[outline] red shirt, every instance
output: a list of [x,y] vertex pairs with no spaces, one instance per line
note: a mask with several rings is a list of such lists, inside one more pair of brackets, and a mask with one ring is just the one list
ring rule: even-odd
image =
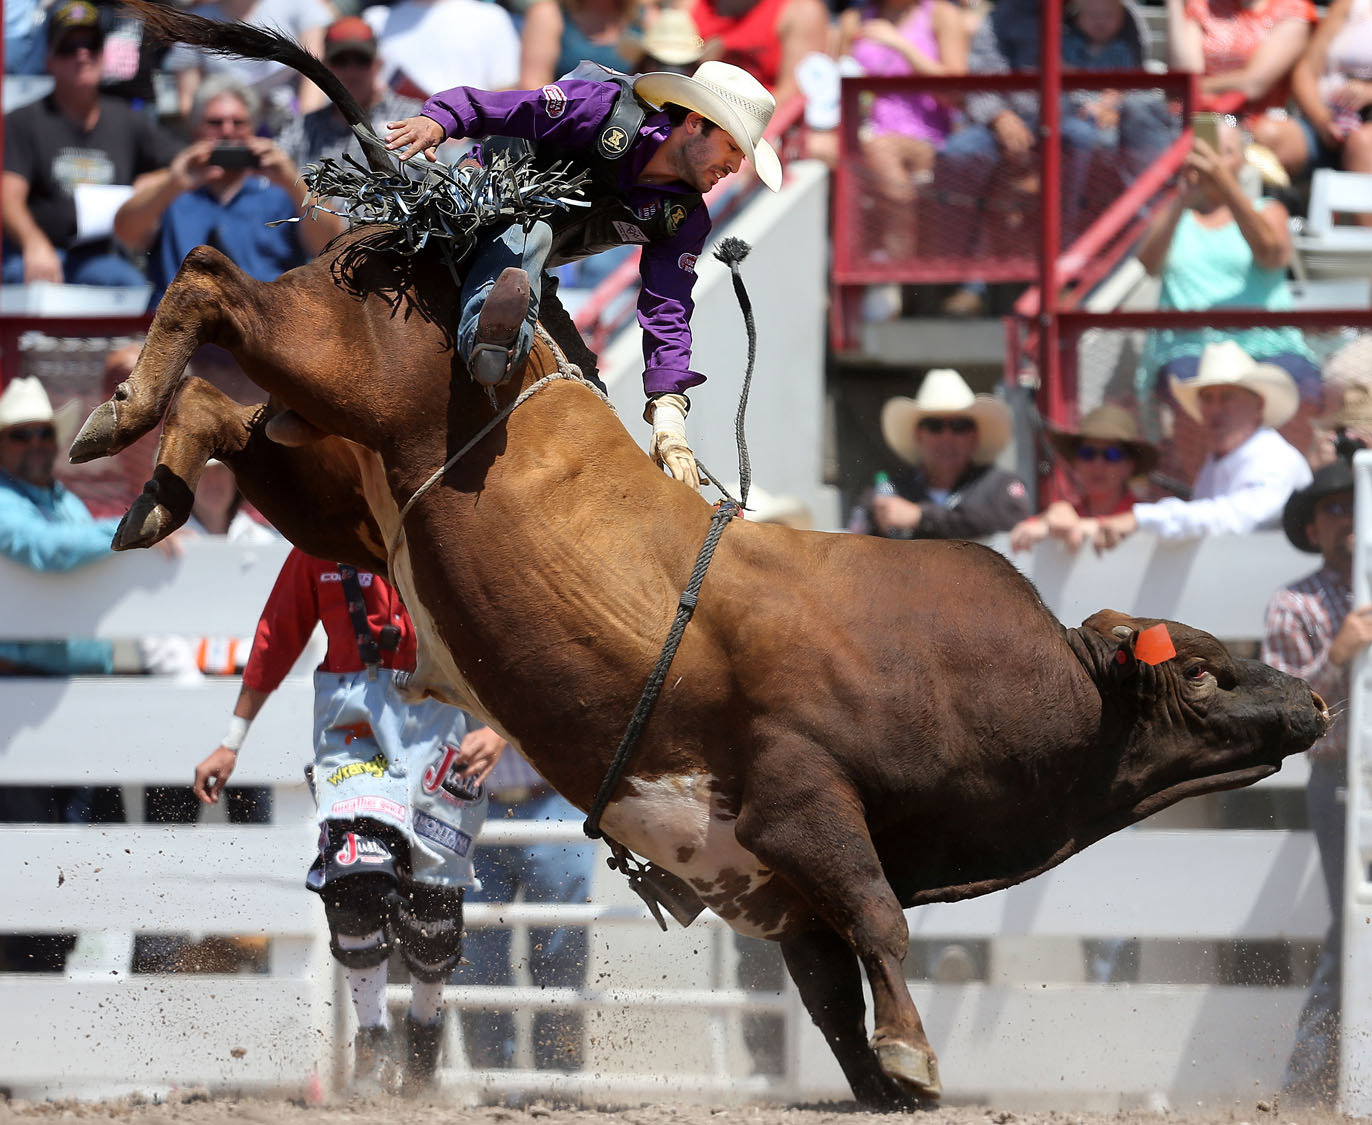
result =
[[777,28],[781,13],[788,0],[759,0],[745,12],[736,17],[721,15],[709,0],[698,0],[689,10],[701,38],[707,42],[718,37],[723,47],[723,60],[749,72],[771,91],[775,89],[779,79],[782,54]]
[[[359,672],[363,668],[337,565],[311,557],[294,548],[284,563],[258,624],[242,682],[255,691],[270,693],[277,688],[301,654],[317,622],[322,622],[328,639],[327,653],[318,670],[339,673]],[[358,578],[373,636],[388,624],[400,629],[400,644],[393,650],[380,652],[382,667],[412,671],[416,662],[417,645],[414,626],[396,591],[381,577],[359,569]]]
[[[1294,18],[1312,25],[1319,19],[1311,0],[1271,0],[1260,10],[1247,8],[1238,0],[1186,0],[1186,16],[1201,27],[1205,75],[1225,74],[1245,67],[1260,45],[1280,23]],[[1242,113],[1247,114],[1284,106],[1289,95],[1289,75],[1279,80],[1265,96],[1242,106]],[[1202,108],[1225,111],[1235,94],[1202,95]]]

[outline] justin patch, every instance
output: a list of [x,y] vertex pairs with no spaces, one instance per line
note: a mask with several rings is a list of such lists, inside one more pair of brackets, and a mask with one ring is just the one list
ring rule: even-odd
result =
[[467,857],[473,840],[470,835],[434,817],[423,812],[416,811],[413,829],[419,835],[431,840],[440,846],[462,857]]
[[544,109],[548,117],[555,119],[561,117],[567,108],[567,98],[564,92],[554,84],[544,86],[541,90],[544,100]]

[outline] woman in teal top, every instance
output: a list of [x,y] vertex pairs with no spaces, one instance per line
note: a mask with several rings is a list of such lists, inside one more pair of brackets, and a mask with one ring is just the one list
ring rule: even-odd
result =
[[533,0],[526,10],[521,31],[521,89],[538,89],[571,71],[584,59],[618,71],[633,72],[641,52],[635,46],[634,26],[638,5],[637,0]]
[[[1260,308],[1279,312],[1293,308],[1285,271],[1292,253],[1286,208],[1273,199],[1250,201],[1237,180],[1243,161],[1242,137],[1236,125],[1221,125],[1218,152],[1199,139],[1183,165],[1181,192],[1160,211],[1137,248],[1137,257],[1151,275],[1162,277],[1159,309],[1200,310],[1222,307]],[[1168,374],[1183,379],[1194,377],[1204,344],[1233,338],[1253,358],[1283,367],[1295,378],[1304,399],[1320,402],[1320,375],[1314,356],[1296,327],[1280,326],[1245,329],[1158,330],[1150,333],[1135,378],[1140,403],[1169,387]]]

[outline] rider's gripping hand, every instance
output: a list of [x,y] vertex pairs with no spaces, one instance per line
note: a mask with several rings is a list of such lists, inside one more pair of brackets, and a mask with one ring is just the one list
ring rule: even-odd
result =
[[399,154],[401,161],[408,160],[422,152],[430,162],[437,161],[436,147],[445,140],[445,133],[441,125],[433,119],[420,115],[387,124],[386,148],[390,150],[403,149]]
[[653,435],[650,451],[655,463],[666,468],[675,479],[687,484],[699,493],[701,483],[699,470],[685,434],[685,417],[689,407],[688,401],[684,395],[668,393],[660,395],[649,401],[646,413],[650,415],[653,426]]

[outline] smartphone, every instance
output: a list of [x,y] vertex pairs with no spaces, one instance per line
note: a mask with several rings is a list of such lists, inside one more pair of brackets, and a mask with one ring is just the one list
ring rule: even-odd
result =
[[1211,112],[1201,112],[1193,115],[1191,120],[1193,135],[1196,140],[1203,140],[1217,153],[1220,145],[1219,136],[1220,114]]
[[243,145],[224,144],[215,146],[212,150],[208,160],[209,165],[232,169],[254,168],[258,166],[258,159],[254,152],[248,147]]

